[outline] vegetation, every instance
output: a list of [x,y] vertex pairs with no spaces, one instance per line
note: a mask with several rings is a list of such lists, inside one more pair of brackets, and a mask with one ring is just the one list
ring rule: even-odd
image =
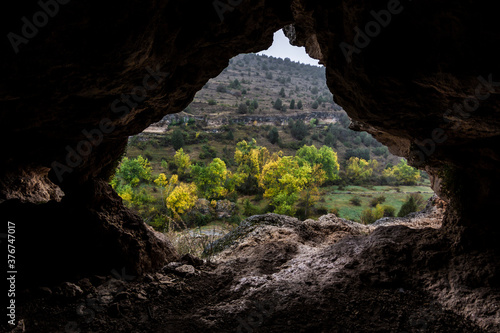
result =
[[[428,176],[409,166],[406,161],[394,156],[368,133],[351,131],[348,127],[351,119],[334,103],[324,81],[324,68],[282,62],[278,59],[249,55],[243,65],[232,64],[218,77],[213,79],[198,93],[193,102],[182,114],[168,116],[160,123],[166,133],[143,133],[130,139],[126,154],[111,181],[112,185],[128,206],[134,209],[154,228],[179,237],[188,237],[180,231],[184,228],[204,228],[207,224],[221,226],[225,231],[245,217],[260,213],[274,212],[296,216],[303,219],[332,212],[341,217],[369,224],[379,218],[421,209],[416,199],[406,198],[407,192],[422,192],[424,200],[431,195],[430,188],[421,185],[429,184]],[[332,118],[325,119],[315,115],[328,110]],[[288,110],[289,120],[283,122],[283,112]],[[306,115],[317,108],[313,120]],[[178,246],[188,247],[188,238]]]
[[403,217],[413,212],[415,212],[419,211],[424,208],[425,202],[422,196],[418,193],[413,193],[408,195],[404,203],[398,213],[398,217]]

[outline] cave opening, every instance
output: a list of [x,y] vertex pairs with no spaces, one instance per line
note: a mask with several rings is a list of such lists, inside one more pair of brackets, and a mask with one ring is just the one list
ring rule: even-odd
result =
[[[367,225],[375,222],[388,224],[425,209],[430,210],[433,205],[426,202],[434,195],[428,173],[409,166],[406,161],[390,153],[388,149],[367,132],[357,132],[350,129],[351,119],[336,102],[327,85],[325,68],[307,55],[304,47],[293,46],[281,29],[274,33],[274,42],[268,50],[257,53],[242,54],[230,59],[227,67],[217,76],[208,80],[185,109],[179,113],[166,115],[158,122],[152,124],[140,134],[130,137],[124,155],[110,183],[128,208],[132,209],[150,226],[167,236],[180,255],[188,254],[211,259],[221,250],[212,248],[249,216],[270,213],[278,213],[298,218],[302,221],[331,213],[339,217]],[[290,158],[305,176],[292,172],[291,166],[281,166],[281,180],[290,177],[295,182],[308,181],[295,190],[269,183],[267,177],[274,172],[273,165]],[[420,224],[437,228],[441,226],[442,216],[437,215]],[[278,200],[287,195],[287,206]],[[252,161],[252,154],[259,157]]]
[[[20,285],[50,285],[67,279],[78,283],[25,293],[26,299],[51,299],[51,307],[29,314],[28,327],[32,330],[59,309],[53,305],[63,299],[71,305],[63,310],[64,320],[47,324],[47,331],[61,330],[69,318],[93,330],[132,327],[122,316],[127,315],[144,330],[162,331],[162,324],[175,331],[214,329],[228,330],[259,322],[259,328],[285,331],[291,327],[307,330],[347,330],[414,331],[430,328],[437,331],[499,331],[498,289],[500,280],[497,213],[499,176],[498,55],[499,32],[492,4],[479,6],[465,1],[457,8],[425,2],[405,4],[379,36],[347,58],[342,45],[357,41],[389,7],[365,3],[352,8],[343,4],[312,1],[236,3],[214,10],[212,3],[162,2],[149,3],[68,3],[48,25],[42,24],[16,51],[7,37],[2,45],[1,111],[0,134],[4,162],[0,166],[0,217],[16,230],[16,263]],[[305,223],[279,215],[250,218],[246,224],[253,236],[244,240],[226,259],[228,263],[210,272],[199,270],[199,262],[190,257],[182,258],[165,238],[145,225],[142,218],[123,206],[123,200],[108,183],[131,135],[136,135],[169,112],[182,112],[204,84],[222,71],[231,57],[265,49],[271,44],[273,33],[282,26],[295,45],[303,46],[326,66],[327,86],[352,120],[351,128],[368,132],[392,151],[427,172],[432,188],[447,204],[441,229],[425,226],[383,225],[373,228],[328,217]],[[20,4],[3,23],[5,37],[23,30],[22,24],[34,24]],[[125,277],[132,274],[140,279],[129,286],[125,295],[119,286],[113,291],[98,289],[105,275],[116,276]],[[213,301],[214,307],[180,302],[192,296],[181,282],[195,278],[202,287],[197,295]],[[81,291],[93,303],[97,295],[111,303],[97,303],[107,311],[100,312],[87,303],[83,309],[94,309],[99,321],[79,315]],[[142,306],[130,312],[129,299]],[[39,20],[50,15],[41,13],[31,7]],[[385,304],[399,304],[397,312],[387,308]],[[180,314],[162,316],[174,307]],[[100,142],[91,149],[81,142]],[[101,142],[96,130],[106,134]],[[401,8],[391,1],[393,12]],[[208,291],[220,291],[213,299]],[[165,263],[182,263],[163,268]]]

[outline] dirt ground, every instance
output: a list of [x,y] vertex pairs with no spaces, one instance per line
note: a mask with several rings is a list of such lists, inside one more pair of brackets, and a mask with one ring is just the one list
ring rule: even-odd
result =
[[464,277],[468,263],[488,259],[486,255],[470,257],[449,254],[449,244],[439,231],[441,211],[434,209],[408,219],[397,219],[369,227],[328,215],[317,220],[302,221],[273,214],[251,217],[237,240],[231,239],[225,250],[209,262],[186,255],[181,262],[167,264],[161,271],[139,277],[129,276],[125,270],[116,269],[107,277],[96,276],[51,287],[36,288],[21,295],[18,316],[20,323],[13,331],[4,326],[7,332],[225,332],[497,332],[500,326],[499,293],[489,275],[481,274],[481,283],[468,276]]

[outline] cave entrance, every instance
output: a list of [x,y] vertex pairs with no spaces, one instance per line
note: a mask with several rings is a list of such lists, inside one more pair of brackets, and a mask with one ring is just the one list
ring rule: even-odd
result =
[[[144,221],[158,231],[165,233],[180,253],[206,254],[209,245],[233,229],[249,216],[273,212],[296,217],[303,220],[331,213],[343,218],[366,224],[370,224],[384,217],[404,216],[424,208],[426,200],[433,195],[428,175],[407,165],[406,161],[390,153],[388,149],[367,133],[353,131],[349,127],[351,121],[343,109],[336,103],[326,83],[325,68],[307,55],[304,48],[292,46],[281,30],[275,33],[273,46],[257,54],[242,54],[230,59],[229,64],[218,76],[209,80],[182,112],[168,115],[129,140],[125,155],[111,183],[128,207],[136,211]],[[293,184],[279,185],[272,182],[265,172],[288,175],[293,182],[302,183],[300,190],[290,190]],[[307,180],[303,180],[299,170],[306,173]]]

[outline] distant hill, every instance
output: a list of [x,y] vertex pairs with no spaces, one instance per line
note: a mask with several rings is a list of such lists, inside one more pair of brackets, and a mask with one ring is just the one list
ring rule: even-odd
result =
[[181,128],[184,138],[185,149],[195,161],[217,156],[223,158],[230,163],[236,141],[255,139],[258,144],[266,147],[272,152],[280,150],[287,155],[293,155],[297,149],[305,144],[318,146],[328,145],[338,152],[340,162],[354,155],[365,159],[376,158],[383,169],[388,163],[395,164],[401,159],[393,155],[367,132],[355,132],[347,128],[350,120],[340,106],[335,103],[332,94],[327,87],[324,67],[313,66],[263,55],[244,54],[231,59],[227,68],[218,76],[210,80],[195,96],[193,101],[183,112],[166,116],[159,122],[152,125],[141,134],[130,141],[131,146],[127,152],[128,156],[145,155],[156,165],[162,159],[169,160],[174,153],[171,140],[174,129]]
[[[312,66],[278,58],[269,57],[264,55],[244,54],[231,59],[228,67],[218,76],[210,80],[196,95],[192,103],[180,114],[166,116],[160,124],[167,124],[173,119],[194,117],[200,119],[208,119],[214,125],[221,125],[231,119],[237,122],[252,122],[257,119],[259,125],[268,124],[270,119],[275,118],[279,120],[287,118],[310,120],[316,118],[333,121],[338,115],[342,108],[333,102],[333,96],[326,86],[325,73],[324,67]],[[274,107],[278,98],[282,101],[282,107],[278,109]],[[251,103],[245,108],[239,108],[242,103],[246,105],[247,101]],[[290,105],[293,99],[295,105]],[[298,108],[301,101],[302,107]]]

